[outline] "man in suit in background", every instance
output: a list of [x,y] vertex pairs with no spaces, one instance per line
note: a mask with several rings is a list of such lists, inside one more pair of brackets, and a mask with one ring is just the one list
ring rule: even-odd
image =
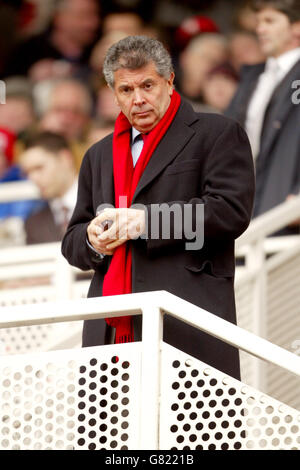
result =
[[[170,56],[159,41],[141,36],[129,36],[115,44],[108,50],[104,64],[104,75],[114,94],[121,111],[116,121],[114,132],[90,148],[84,157],[80,172],[77,204],[62,244],[62,252],[69,262],[83,270],[95,269],[89,292],[89,297],[161,290],[166,290],[231,322],[236,323],[233,281],[234,277],[234,240],[247,228],[251,216],[254,188],[253,160],[248,139],[242,128],[232,120],[219,115],[195,113],[190,105],[182,99],[173,86],[174,74]],[[235,377],[239,377],[239,357],[236,349],[166,314],[164,318],[164,341]],[[92,346],[114,341],[118,343],[141,339],[140,318],[125,318],[101,320],[85,321],[83,336],[83,346]],[[204,231],[204,245],[200,242]],[[103,210],[97,216],[99,205]]]
[[[262,49],[267,59],[266,63],[244,67],[241,83],[234,98],[225,114],[237,120],[245,128],[251,144],[256,166],[256,192],[254,212],[254,216],[258,216],[274,207],[300,191],[300,134],[299,130],[300,116],[300,108],[297,96],[297,89],[300,77],[300,0],[257,0],[253,2],[257,17],[257,34]],[[299,225],[285,229],[284,233],[299,232]]]
[[41,196],[45,201],[45,205],[40,209],[32,213],[25,221],[26,240],[28,244],[33,244],[60,241],[64,234],[76,203],[77,189],[77,176],[74,159],[66,139],[60,135],[49,132],[42,132],[28,138],[26,142],[26,146],[25,150],[20,157],[20,165],[27,176],[31,180],[38,186]]

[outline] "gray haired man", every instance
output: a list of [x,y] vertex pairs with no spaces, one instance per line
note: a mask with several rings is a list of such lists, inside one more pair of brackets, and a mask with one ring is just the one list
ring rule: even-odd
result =
[[[234,240],[247,228],[251,216],[254,188],[253,162],[249,143],[246,135],[239,125],[222,116],[209,114],[196,114],[174,89],[174,74],[169,54],[159,41],[145,37],[135,36],[120,40],[108,50],[104,65],[104,75],[114,94],[121,111],[116,121],[114,133],[92,146],[85,155],[80,172],[77,204],[62,245],[62,252],[70,263],[82,269],[95,269],[89,292],[91,297],[158,290],[169,291],[231,322],[236,322],[233,282],[234,278]],[[238,350],[166,315],[164,319],[164,341],[235,377],[239,377]],[[115,342],[141,340],[139,320],[127,317],[110,321],[98,320],[84,322],[83,346],[91,346],[111,342],[111,331],[115,332]],[[192,243],[201,230],[205,233],[204,243],[198,245]],[[167,216],[170,230],[164,231]],[[98,206],[107,208],[96,215]]]

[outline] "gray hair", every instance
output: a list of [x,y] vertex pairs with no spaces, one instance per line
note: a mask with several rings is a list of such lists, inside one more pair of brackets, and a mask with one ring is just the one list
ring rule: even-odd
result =
[[164,78],[168,79],[173,71],[172,61],[169,54],[161,42],[155,39],[144,36],[129,36],[113,44],[107,51],[103,67],[103,73],[106,81],[111,88],[114,86],[114,72],[122,68],[136,70],[141,68],[152,62],[156,65],[157,73]]

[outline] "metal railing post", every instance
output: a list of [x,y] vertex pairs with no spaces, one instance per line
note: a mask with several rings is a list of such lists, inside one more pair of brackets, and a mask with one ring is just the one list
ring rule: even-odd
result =
[[[266,268],[264,246],[264,240],[263,239],[251,244],[249,252],[246,259],[246,265],[249,269],[258,272],[253,282],[253,290],[252,297],[253,301],[252,306],[252,323],[253,327],[252,332],[258,336],[266,338],[266,325],[267,303],[267,285]],[[265,392],[266,365],[257,359],[253,359],[255,365],[254,368],[254,381],[253,386]]]
[[142,344],[141,389],[141,404],[140,427],[140,437],[139,441],[140,449],[149,450],[154,450],[159,449],[159,411],[160,389],[160,346],[162,338],[162,328],[163,316],[159,307],[150,305],[143,309]]

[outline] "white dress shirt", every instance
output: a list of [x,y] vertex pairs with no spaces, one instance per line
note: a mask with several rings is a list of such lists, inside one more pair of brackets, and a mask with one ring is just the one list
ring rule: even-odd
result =
[[246,118],[245,126],[251,145],[254,159],[256,159],[260,149],[261,134],[265,113],[272,96],[275,89],[293,67],[300,59],[300,48],[296,48],[289,51],[276,58],[271,57],[267,60],[264,72],[260,76],[256,87],[250,101]]
[[53,214],[56,225],[61,226],[65,223],[66,218],[70,221],[76,202],[77,196],[78,182],[77,177],[73,184],[65,194],[60,198],[55,198],[49,201],[50,208]]
[[132,127],[131,149],[133,164],[134,168],[136,164],[141,153],[143,148],[144,142],[142,138],[142,135],[136,128]]

